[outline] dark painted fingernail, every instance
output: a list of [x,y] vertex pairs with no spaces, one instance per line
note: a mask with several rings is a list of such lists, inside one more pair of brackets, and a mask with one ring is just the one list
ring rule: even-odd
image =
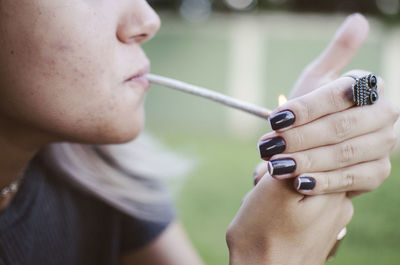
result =
[[296,163],[293,159],[287,158],[283,158],[285,159],[279,159],[268,161],[268,170],[271,176],[272,175],[281,175],[293,173],[296,169]]
[[313,190],[316,184],[316,180],[314,178],[310,177],[298,177],[295,181],[295,186],[297,190],[303,190],[308,191]]
[[259,143],[259,150],[261,158],[266,158],[271,157],[274,155],[284,152],[286,147],[286,143],[282,137],[274,137],[276,138],[271,138]]
[[294,113],[288,110],[286,110],[275,114],[270,117],[270,121],[271,127],[273,130],[279,130],[287,127],[291,125],[295,122],[295,117]]

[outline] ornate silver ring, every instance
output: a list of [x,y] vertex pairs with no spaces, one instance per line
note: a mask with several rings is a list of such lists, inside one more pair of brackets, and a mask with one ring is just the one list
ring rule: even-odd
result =
[[353,101],[357,106],[371,105],[375,103],[379,98],[378,92],[377,90],[378,84],[378,80],[375,74],[371,73],[363,77],[359,77],[352,75],[347,75],[345,76],[353,78],[356,82],[352,85],[352,89]]

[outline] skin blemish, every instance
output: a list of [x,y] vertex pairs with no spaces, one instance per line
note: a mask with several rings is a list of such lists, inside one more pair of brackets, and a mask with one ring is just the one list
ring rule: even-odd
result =
[[[18,1],[6,0],[7,8],[1,14],[0,43],[10,64],[5,69],[7,74],[1,76],[3,83],[12,84],[10,98],[0,98],[2,109],[10,110],[17,119],[33,121],[29,126],[37,126],[49,140],[53,140],[53,135],[84,142],[93,140],[97,142],[106,143],[120,142],[121,139],[133,139],[142,125],[142,112],[138,111],[143,103],[145,90],[139,89],[140,93],[133,91],[124,82],[124,76],[136,74],[132,71],[145,67],[146,57],[136,43],[132,43],[131,49],[114,49],[116,44],[120,44],[113,34],[118,29],[120,18],[127,13],[121,9],[121,13],[115,13],[115,21],[107,20],[102,19],[88,20],[92,15],[85,5],[68,3],[60,0],[23,0],[24,6]],[[130,24],[129,31],[148,30],[140,25]],[[92,5],[99,8],[98,17],[104,12],[100,5]],[[68,8],[59,8],[68,4]],[[141,1],[130,1],[135,4]],[[105,24],[110,26],[104,30]],[[84,26],[89,22],[91,26]],[[4,1],[0,0],[2,6]],[[9,18],[5,17],[7,12]]]
[[72,49],[67,45],[61,44],[59,45],[58,45],[57,49],[62,52],[68,51]]
[[71,52],[73,51],[72,47],[68,45],[63,42],[59,41],[58,41],[52,45],[54,49],[55,48],[58,51],[63,53],[67,52]]
[[73,70],[74,72],[74,73],[78,74],[81,78],[85,78],[86,76],[86,74],[81,71],[76,67],[75,66]]

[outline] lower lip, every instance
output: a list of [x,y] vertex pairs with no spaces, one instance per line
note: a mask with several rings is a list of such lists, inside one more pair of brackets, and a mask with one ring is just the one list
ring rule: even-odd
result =
[[150,86],[150,81],[144,76],[139,76],[130,79],[126,81],[128,84],[133,86],[134,87],[141,87],[147,90]]

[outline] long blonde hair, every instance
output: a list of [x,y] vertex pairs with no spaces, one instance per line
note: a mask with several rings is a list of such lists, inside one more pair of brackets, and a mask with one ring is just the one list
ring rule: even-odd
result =
[[48,146],[39,154],[47,167],[51,168],[53,172],[60,174],[114,207],[128,214],[142,219],[153,220],[159,220],[164,217],[159,215],[171,200],[171,199],[163,184],[168,178],[182,176],[186,174],[193,164],[191,160],[181,157],[166,150],[164,146],[148,135],[142,135],[133,141],[125,144],[100,146],[66,143],[56,143]]

